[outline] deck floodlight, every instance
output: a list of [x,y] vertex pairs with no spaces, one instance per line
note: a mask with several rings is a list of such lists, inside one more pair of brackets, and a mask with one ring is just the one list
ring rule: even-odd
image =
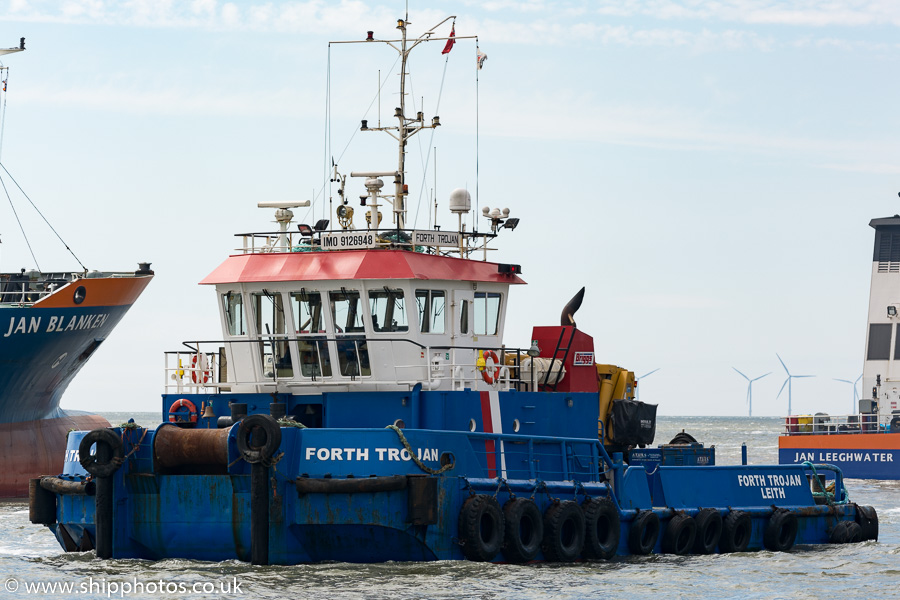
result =
[[309,237],[313,235],[313,229],[307,224],[298,224],[298,229],[301,235],[305,237]]
[[322,231],[326,230],[329,224],[329,220],[327,219],[319,219],[314,226],[314,230],[317,231]]
[[887,308],[887,313],[888,317],[896,317],[897,315],[897,307],[894,305],[889,305]]
[[529,357],[535,358],[540,356],[540,349],[537,344],[537,340],[533,340],[530,348],[526,352]]
[[518,224],[520,219],[518,218],[508,218],[502,227],[507,228],[513,230],[516,228]]

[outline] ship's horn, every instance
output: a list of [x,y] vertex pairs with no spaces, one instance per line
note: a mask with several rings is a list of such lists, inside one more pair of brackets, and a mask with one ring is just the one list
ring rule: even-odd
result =
[[583,286],[580,291],[565,305],[561,315],[561,325],[566,326],[577,326],[573,318],[575,313],[580,307],[583,300],[585,289]]

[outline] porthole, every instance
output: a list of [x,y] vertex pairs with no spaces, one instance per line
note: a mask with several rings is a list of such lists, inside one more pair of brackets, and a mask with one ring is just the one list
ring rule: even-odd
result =
[[521,428],[520,422],[518,419],[514,419],[513,424],[513,432],[517,434],[520,430],[520,426]]
[[470,419],[469,424],[469,431],[474,432],[476,431],[477,424],[475,420],[474,419]]

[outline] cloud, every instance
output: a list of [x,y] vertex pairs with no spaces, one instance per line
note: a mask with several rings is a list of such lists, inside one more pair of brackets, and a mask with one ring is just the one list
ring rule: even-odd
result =
[[[503,115],[482,124],[482,134],[563,141],[579,141],[616,145],[702,152],[748,152],[763,156],[780,158],[789,157],[793,160],[813,167],[831,170],[893,174],[900,170],[897,165],[886,162],[884,157],[900,156],[900,144],[887,137],[874,139],[834,137],[812,137],[769,130],[755,126],[752,122],[721,122],[710,117],[701,109],[651,104],[618,104],[606,102],[592,94],[561,90],[533,94],[526,103],[517,98],[515,91],[493,94],[491,98],[481,101],[484,114]],[[559,111],[559,107],[564,107],[567,114],[578,115],[578,127],[558,127],[558,122],[544,117]],[[520,123],[529,123],[528,128],[521,128]]]
[[715,2],[703,2],[696,0],[648,0],[639,2],[632,0],[600,0],[590,4],[595,7],[595,14],[610,17],[634,17],[641,16],[664,20],[689,20],[731,22],[755,25],[780,25],[800,27],[900,25],[900,5],[890,1],[847,0],[842,2],[815,0],[719,0]]
[[[578,40],[637,46],[694,47],[700,50],[753,48],[766,51],[775,44],[770,33],[755,32],[752,27],[764,25],[816,28],[827,26],[856,27],[900,24],[900,3],[887,2],[790,0],[721,0],[712,3],[695,0],[601,0],[597,1],[491,0],[484,2],[465,2],[473,10],[458,17],[473,30],[497,43],[531,43],[536,40],[545,45],[559,45]],[[214,31],[257,31],[261,32],[358,34],[380,23],[391,23],[397,15],[396,8],[362,0],[318,0],[222,2],[215,0],[66,0],[62,2],[47,0],[8,0],[0,3],[0,17],[4,20],[173,28],[195,28]],[[447,16],[434,8],[415,11],[414,29],[420,31]],[[661,21],[682,23],[684,27],[659,27],[652,24]],[[727,24],[749,25],[751,30],[738,30]],[[831,46],[840,46],[841,38],[832,36]],[[844,41],[850,47],[859,42]],[[622,24],[624,18],[635,23]]]
[[78,107],[88,110],[110,113],[148,115],[249,116],[265,115],[275,117],[304,117],[309,112],[303,108],[320,102],[316,92],[301,92],[281,90],[268,90],[252,91],[194,90],[185,88],[155,89],[126,88],[112,85],[85,88],[71,87],[61,89],[38,87],[19,93],[21,101],[32,104],[65,107]]

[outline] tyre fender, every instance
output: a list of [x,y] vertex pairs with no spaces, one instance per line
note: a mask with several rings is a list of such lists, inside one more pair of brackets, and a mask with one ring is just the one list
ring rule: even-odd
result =
[[[79,445],[79,461],[88,473],[97,477],[108,477],[113,475],[124,461],[123,452],[123,443],[120,437],[108,427],[91,431],[83,437]],[[99,459],[101,445],[108,451],[108,459]],[[96,444],[98,452],[92,455],[89,450]]]
[[667,553],[681,555],[689,553],[693,548],[696,538],[697,526],[695,520],[687,514],[681,513],[676,513],[669,521],[663,534],[662,541],[662,552]]
[[857,506],[855,521],[861,526],[862,541],[873,540],[877,541],[879,533],[879,523],[876,510],[871,506]]
[[501,549],[504,533],[504,517],[498,502],[491,496],[480,494],[468,498],[464,503],[460,511],[458,527],[459,531],[459,538],[463,553],[468,560],[486,562],[494,559]]
[[660,521],[658,515],[651,511],[639,510],[631,524],[628,539],[628,546],[633,555],[646,555],[651,553],[654,549],[659,536],[660,528]]
[[785,552],[791,549],[796,541],[798,529],[798,519],[796,514],[789,510],[781,508],[777,508],[773,513],[766,525],[764,533],[764,544],[767,549],[777,552]]
[[543,537],[543,519],[540,511],[535,502],[527,498],[515,498],[505,503],[503,507],[504,527],[504,537],[502,550],[504,558],[509,562],[520,563],[531,561],[536,557],[541,548]]
[[585,538],[583,556],[589,559],[609,559],[616,554],[619,544],[621,533],[621,526],[620,517],[615,505],[609,498],[589,500],[582,505],[585,517]]
[[726,553],[746,551],[749,545],[752,533],[752,520],[751,515],[743,511],[731,510],[723,521],[723,528],[719,546],[721,552]]
[[255,414],[244,418],[237,423],[238,428],[236,442],[238,450],[245,461],[252,464],[262,462],[273,457],[281,443],[281,430],[276,421],[268,415]]
[[584,545],[585,535],[585,518],[581,506],[573,501],[564,501],[552,505],[545,511],[544,520],[544,538],[542,547],[546,560],[554,562],[571,562],[577,559],[581,553]]
[[694,518],[697,526],[697,530],[695,538],[694,553],[699,554],[711,554],[715,552],[720,542],[723,530],[723,518],[721,514],[717,509],[709,508],[705,508],[700,510]]

